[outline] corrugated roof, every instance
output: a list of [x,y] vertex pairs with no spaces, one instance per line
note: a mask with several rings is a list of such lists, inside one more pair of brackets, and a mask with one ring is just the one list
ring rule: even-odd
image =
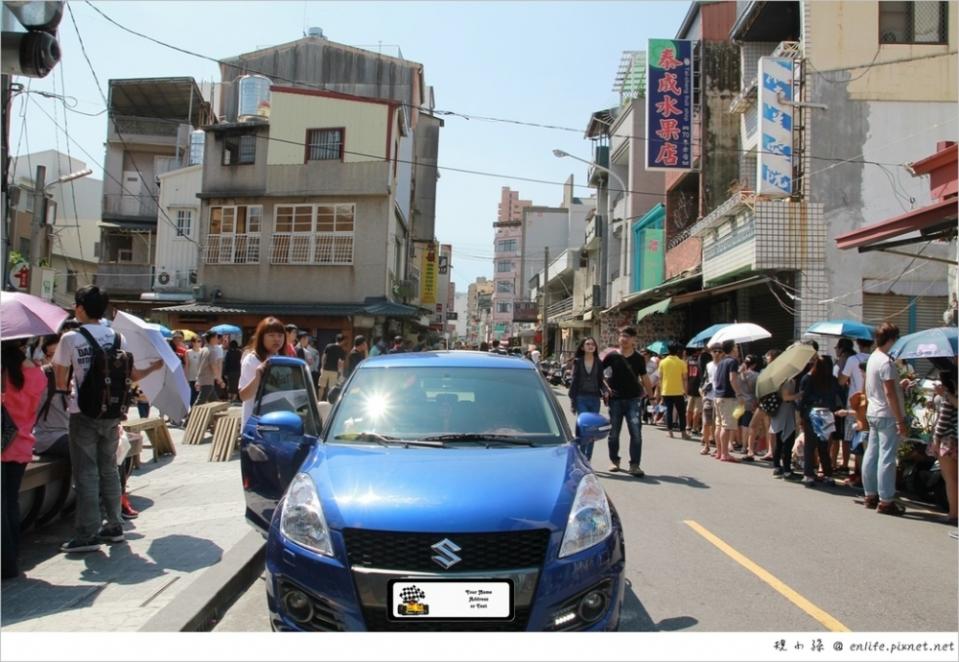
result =
[[425,313],[421,308],[387,301],[377,301],[364,303],[320,303],[312,304],[290,303],[251,303],[237,302],[211,303],[197,302],[161,308],[157,310],[187,314],[232,315],[245,314],[287,316],[345,316],[361,314],[390,317],[418,317]]

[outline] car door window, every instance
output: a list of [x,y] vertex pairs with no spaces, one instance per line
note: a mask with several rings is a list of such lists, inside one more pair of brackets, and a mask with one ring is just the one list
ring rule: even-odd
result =
[[279,411],[288,411],[297,413],[303,421],[305,434],[317,436],[321,428],[321,422],[312,391],[312,385],[308,374],[301,364],[295,365],[269,365],[263,377],[254,414],[260,416]]

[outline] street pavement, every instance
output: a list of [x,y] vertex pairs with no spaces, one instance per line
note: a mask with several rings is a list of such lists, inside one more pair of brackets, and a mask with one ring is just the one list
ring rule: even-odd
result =
[[178,453],[153,462],[151,450],[143,450],[141,468],[133,473],[127,484],[133,506],[141,511],[138,518],[124,523],[127,544],[104,545],[99,552],[65,555],[59,552],[59,545],[73,536],[72,517],[23,533],[21,547],[21,578],[3,581],[0,620],[3,632],[89,631],[137,631],[176,598],[189,590],[203,573],[219,564],[224,555],[252,530],[244,519],[244,501],[237,453],[230,462],[209,462],[210,438],[202,445],[182,445],[183,429],[170,429]]
[[[757,632],[823,632],[844,627],[856,632],[956,631],[957,616],[957,541],[949,535],[957,530],[939,523],[940,514],[927,506],[906,501],[908,512],[903,518],[880,515],[861,506],[861,495],[849,488],[806,488],[798,483],[773,479],[770,462],[727,464],[699,454],[700,442],[669,438],[660,427],[644,426],[643,467],[647,475],[640,480],[621,473],[610,473],[606,443],[597,443],[593,462],[623,522],[626,537],[627,587],[620,631]],[[262,576],[229,609],[215,629],[219,631],[269,631]],[[564,389],[553,389],[567,413],[569,403]],[[624,429],[621,447],[627,445]]]

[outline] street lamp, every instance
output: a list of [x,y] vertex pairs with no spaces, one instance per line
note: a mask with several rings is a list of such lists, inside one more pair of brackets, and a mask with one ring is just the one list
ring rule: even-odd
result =
[[[609,248],[607,228],[608,224],[600,218],[597,224],[597,229],[601,239],[600,250],[600,296],[602,307],[606,305],[608,261],[608,252]],[[621,178],[609,168],[588,160],[572,155],[562,149],[552,149],[554,156],[558,158],[570,158],[585,163],[590,166],[606,173],[615,180],[624,194],[627,189]],[[613,201],[607,182],[607,219],[612,220]]]
[[73,181],[93,174],[93,170],[89,168],[84,168],[84,169],[64,175],[44,186],[44,191],[54,185]]

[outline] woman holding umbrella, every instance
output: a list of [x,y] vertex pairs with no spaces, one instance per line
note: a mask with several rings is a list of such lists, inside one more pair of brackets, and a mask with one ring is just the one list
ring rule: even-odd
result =
[[804,437],[804,471],[803,484],[810,488],[817,481],[816,468],[816,455],[823,469],[823,481],[831,481],[832,468],[829,451],[829,440],[836,429],[834,413],[841,409],[844,404],[837,381],[833,374],[832,358],[814,355],[810,362],[810,371],[802,377],[800,384],[801,399],[800,406]]

